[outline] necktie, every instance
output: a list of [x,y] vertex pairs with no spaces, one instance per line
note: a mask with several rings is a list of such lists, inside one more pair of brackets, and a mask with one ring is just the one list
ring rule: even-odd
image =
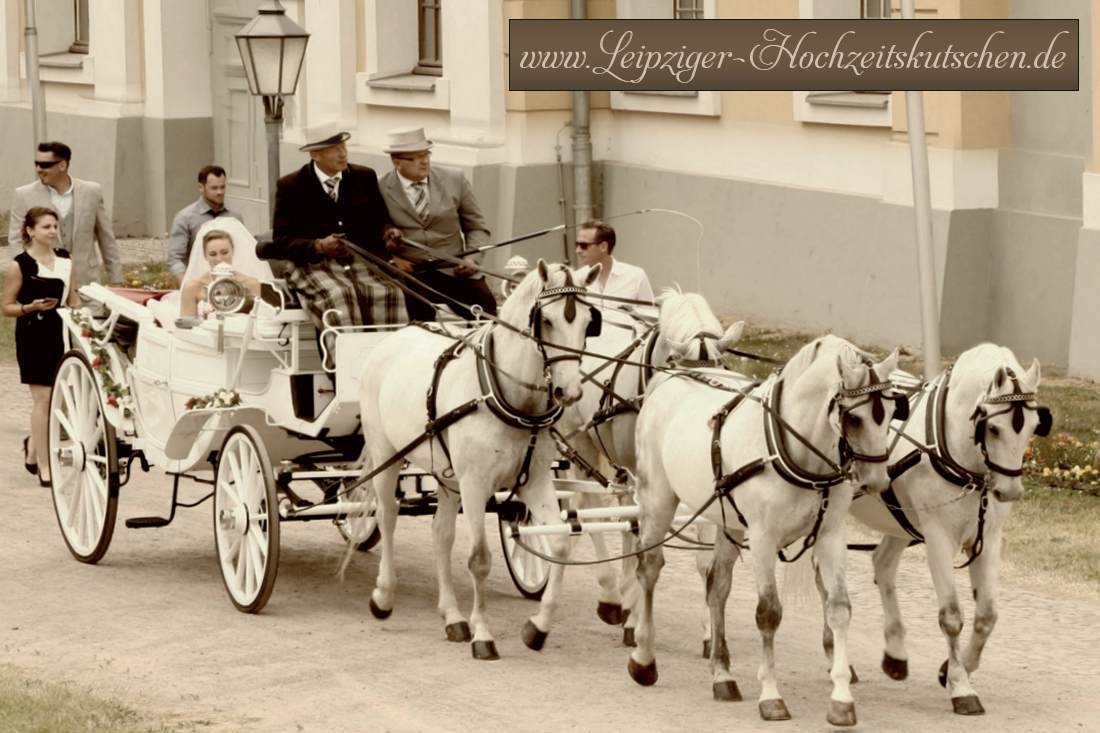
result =
[[324,187],[329,197],[335,202],[337,201],[337,191],[336,187],[338,182],[338,178],[332,177],[324,180]]
[[418,216],[422,221],[426,221],[428,217],[429,202],[426,184],[423,180],[413,184],[415,191],[414,207]]

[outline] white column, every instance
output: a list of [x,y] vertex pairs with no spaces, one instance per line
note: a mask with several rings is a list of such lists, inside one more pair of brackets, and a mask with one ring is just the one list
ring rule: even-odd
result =
[[305,98],[305,123],[310,126],[334,122],[354,131],[356,121],[355,78],[357,66],[356,0],[303,0],[304,26],[311,35],[304,64],[302,85],[307,91]]
[[165,119],[211,117],[212,111],[210,31],[204,3],[173,0],[142,0],[145,78],[145,116]]
[[0,0],[0,102],[21,100],[23,95],[20,80],[19,62],[20,24],[19,0]]
[[143,72],[141,0],[89,0],[90,49],[94,57],[95,98],[99,100],[118,102],[137,102],[143,99]]
[[450,81],[451,139],[456,142],[490,146],[503,144],[505,129],[505,108],[503,42],[503,16],[501,0],[486,0],[480,3],[460,3],[446,2],[442,4],[443,73]]

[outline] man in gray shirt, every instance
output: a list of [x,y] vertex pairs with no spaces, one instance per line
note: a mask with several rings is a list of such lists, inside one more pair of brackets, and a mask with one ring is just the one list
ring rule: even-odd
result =
[[168,249],[168,263],[170,271],[179,284],[187,268],[190,253],[196,231],[205,223],[220,216],[228,216],[243,222],[242,217],[237,213],[224,208],[227,182],[226,172],[222,167],[215,165],[206,165],[198,172],[199,199],[181,210],[176,214],[170,231]]

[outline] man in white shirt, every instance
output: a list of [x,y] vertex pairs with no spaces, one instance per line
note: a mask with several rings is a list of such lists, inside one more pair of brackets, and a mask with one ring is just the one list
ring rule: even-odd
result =
[[654,301],[654,295],[646,273],[642,268],[625,263],[611,256],[616,244],[616,235],[613,228],[598,220],[588,220],[581,225],[576,236],[576,253],[580,266],[574,276],[579,281],[583,281],[590,268],[598,263],[602,265],[599,277],[588,287],[589,292],[633,300]]

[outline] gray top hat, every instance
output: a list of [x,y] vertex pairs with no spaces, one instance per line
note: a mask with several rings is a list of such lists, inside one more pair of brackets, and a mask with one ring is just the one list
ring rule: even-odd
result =
[[320,127],[311,128],[306,131],[305,138],[308,142],[299,148],[299,150],[305,152],[320,150],[345,142],[351,137],[351,133],[346,131],[342,131],[334,125],[328,125]]
[[430,150],[433,146],[432,141],[427,139],[423,127],[416,127],[393,130],[388,133],[388,142],[383,152],[387,154],[415,153]]

